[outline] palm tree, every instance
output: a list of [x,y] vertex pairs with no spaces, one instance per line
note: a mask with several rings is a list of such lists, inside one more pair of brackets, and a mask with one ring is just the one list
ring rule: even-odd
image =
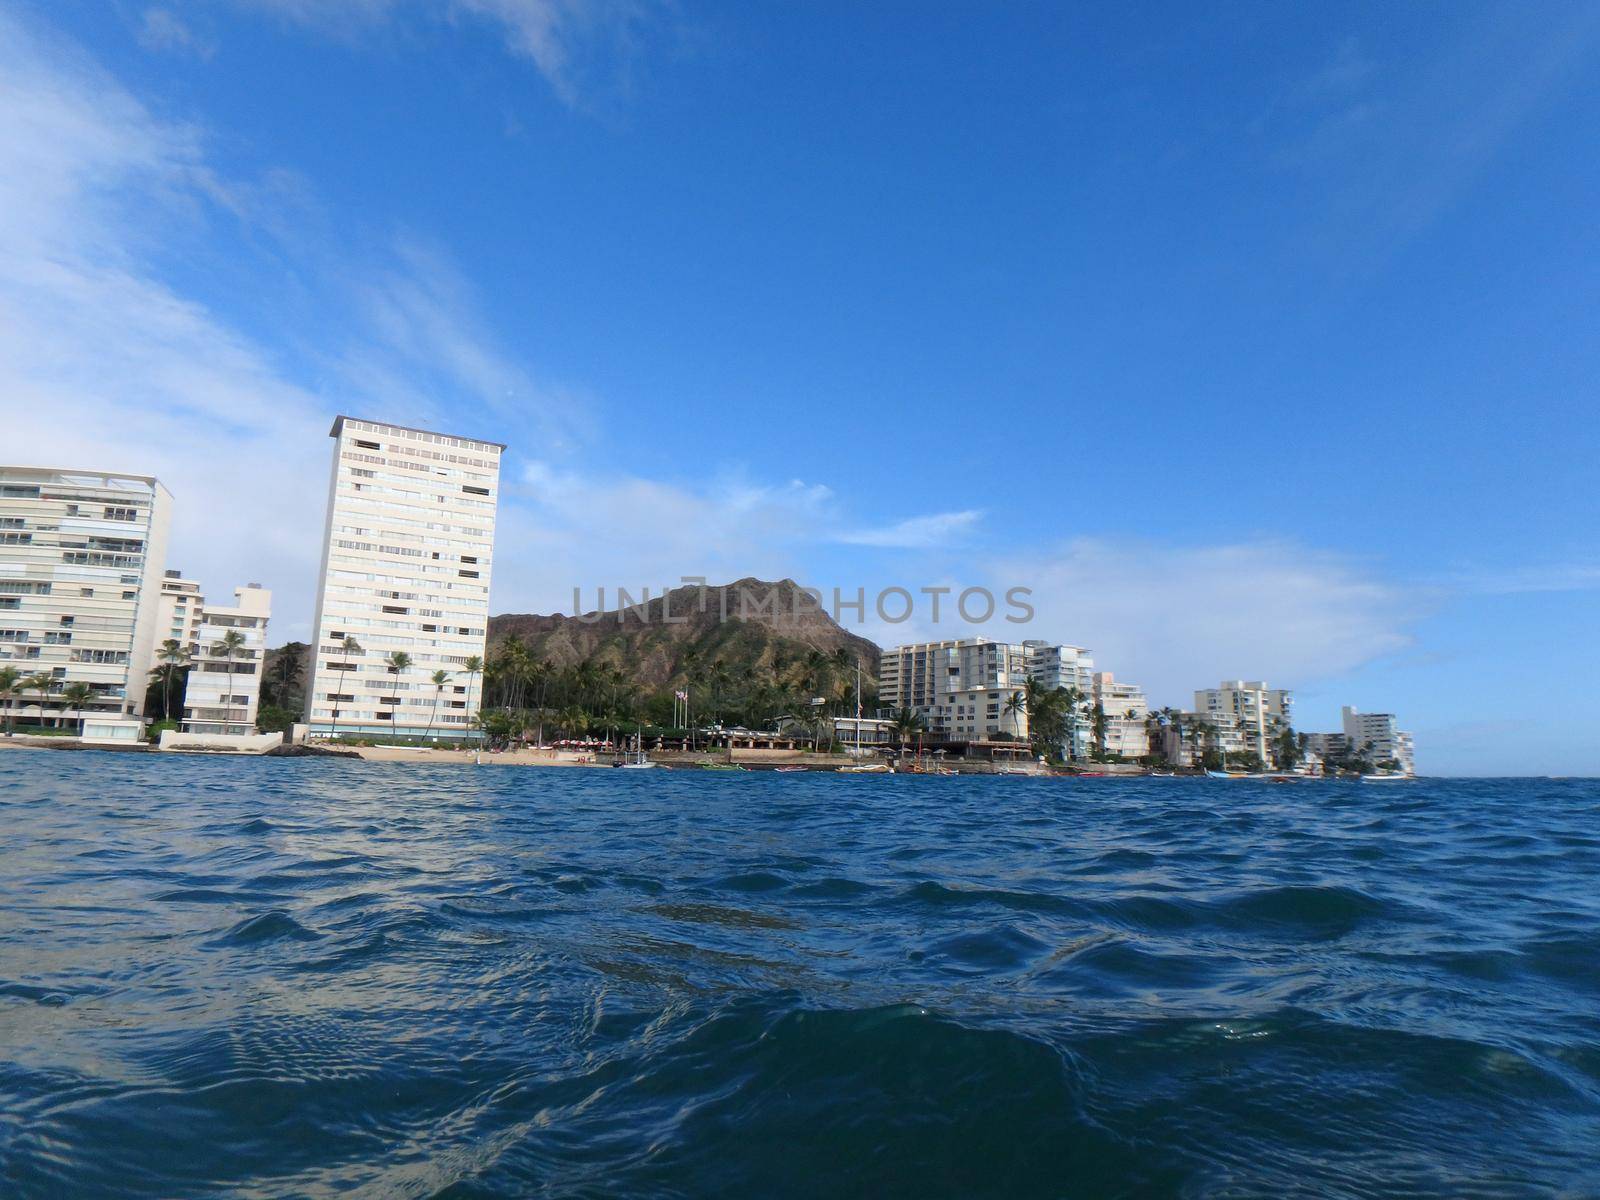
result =
[[[400,678],[411,666],[413,661],[408,653],[403,651],[393,651],[386,657],[385,664],[391,674],[395,676],[392,691],[397,699],[400,688]],[[390,721],[394,721],[394,709],[400,707],[397,703],[391,706]]]
[[75,682],[68,685],[62,693],[63,702],[68,711],[75,709],[79,710],[79,717],[80,723],[84,718],[83,710],[93,697],[93,691],[89,684],[82,682]]
[[1025,690],[1016,690],[1008,697],[1002,708],[1003,715],[1015,718],[1019,727],[1027,720],[1028,714],[1027,702],[1028,698]]
[[475,655],[466,658],[462,666],[470,678],[467,687],[465,710],[470,725],[472,710],[472,688],[474,679],[483,672],[485,663],[482,657]]
[[912,709],[903,708],[896,711],[891,720],[891,726],[895,733],[899,747],[903,750],[906,741],[924,731],[926,726],[921,714]]
[[581,738],[588,730],[590,722],[589,714],[579,705],[571,705],[557,714],[557,724],[574,740]]
[[721,697],[722,689],[728,686],[732,679],[732,675],[724,659],[718,658],[712,665],[709,676],[712,689],[713,710],[719,721],[721,720]]
[[[342,696],[345,676],[351,667],[349,659],[360,655],[364,652],[356,638],[346,636],[339,645],[342,658],[338,672],[337,694]],[[330,732],[337,733],[337,724],[340,714],[339,701],[335,699],[332,711],[332,727]]]
[[303,680],[303,662],[300,654],[292,652],[293,648],[300,643],[289,643],[278,654],[273,667],[273,675],[275,684],[273,700],[278,706],[288,708],[291,690]]
[[431,735],[431,729],[436,719],[443,688],[449,682],[450,672],[438,668],[431,676],[431,681],[435,687],[435,698],[429,721],[425,730],[425,738]]
[[54,679],[48,672],[39,672],[22,680],[19,686],[19,695],[31,692],[39,694],[36,704],[39,710],[39,719],[42,726],[44,710],[44,703]]
[[13,724],[11,709],[14,698],[20,694],[21,675],[17,668],[9,666],[0,669],[0,700],[4,700],[6,721],[6,737],[12,736]]
[[245,647],[246,641],[243,635],[236,629],[228,629],[212,647],[212,655],[221,657],[225,660],[227,696],[224,712],[233,707],[232,681],[234,660]]
[[190,652],[178,640],[169,638],[163,641],[157,653],[157,659],[161,666],[151,675],[159,677],[163,687],[163,719],[169,719],[171,712],[171,689],[174,676],[180,671],[188,667],[190,662]]

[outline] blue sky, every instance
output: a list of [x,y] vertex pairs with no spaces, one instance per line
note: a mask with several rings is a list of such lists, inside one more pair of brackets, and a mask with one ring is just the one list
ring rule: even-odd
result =
[[[639,0],[0,0],[0,402],[12,433],[4,457],[155,470],[179,502],[171,560],[215,591],[255,578],[276,591],[280,636],[306,635],[333,413],[362,412],[510,442],[494,598],[497,610],[569,610],[573,590],[784,573],[821,587],[1031,586],[1035,623],[983,630],[1080,642],[1163,704],[1229,676],[1296,687],[1303,728],[1334,728],[1340,703],[1396,712],[1417,734],[1422,769],[1448,773],[1600,772],[1600,736],[1587,709],[1600,669],[1596,479],[1600,206],[1600,10],[1591,5],[1085,6],[666,4]],[[907,625],[866,624],[878,641],[963,631],[921,609]]]

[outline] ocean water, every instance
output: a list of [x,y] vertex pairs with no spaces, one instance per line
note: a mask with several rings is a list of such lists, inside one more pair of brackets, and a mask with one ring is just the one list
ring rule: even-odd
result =
[[579,1196],[921,1197],[1584,1196],[1600,1195],[1600,784],[1575,780],[1269,785],[1233,781],[971,779],[390,766],[347,762],[0,752],[0,1194],[6,1197]]

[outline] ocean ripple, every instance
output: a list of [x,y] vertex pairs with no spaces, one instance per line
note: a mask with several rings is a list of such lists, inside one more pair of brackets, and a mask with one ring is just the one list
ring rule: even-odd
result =
[[13,1197],[545,1196],[914,1197],[1572,1196],[1600,1194],[1600,786],[1588,781],[1453,781],[1380,789],[1334,783],[1280,789],[1237,781],[938,779],[571,771],[0,751],[7,838],[0,878],[0,1196]]

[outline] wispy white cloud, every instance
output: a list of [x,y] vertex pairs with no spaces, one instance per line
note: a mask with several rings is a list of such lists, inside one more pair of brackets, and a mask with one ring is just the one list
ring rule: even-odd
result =
[[444,398],[458,415],[475,407],[539,423],[552,405],[474,317],[470,290],[442,256],[404,238],[374,263],[352,264],[307,244],[292,246],[298,271],[326,277],[305,282],[310,309],[336,318],[327,336],[290,352],[267,346],[164,277],[157,264],[172,247],[203,244],[218,206],[247,223],[261,204],[253,186],[221,178],[208,163],[201,131],[157,118],[81,52],[0,11],[0,395],[6,399],[6,459],[157,474],[177,498],[171,560],[218,591],[256,579],[278,592],[279,634],[301,632],[310,609],[326,480],[325,436],[334,411],[368,406],[399,419],[426,419]]
[[1600,9],[1574,4],[1545,11],[1541,20],[1529,22],[1522,11],[1507,7],[1477,9],[1426,56],[1401,62],[1375,60],[1353,39],[1343,40],[1325,64],[1288,85],[1254,129],[1270,136],[1278,167],[1301,176],[1318,191],[1317,229],[1308,236],[1350,265],[1380,258],[1430,225],[1512,140],[1518,126],[1580,76],[1576,68],[1592,55],[1600,35]]
[[675,586],[682,577],[700,575],[715,582],[752,575],[772,578],[798,575],[805,563],[804,546],[819,539],[835,518],[835,498],[828,486],[796,480],[781,484],[761,484],[736,473],[702,484],[654,480],[627,474],[559,467],[534,461],[505,490],[500,523],[496,592],[517,607],[548,611],[572,611],[574,587],[582,590],[582,607],[594,607],[598,588],[630,588]]
[[984,516],[982,510],[963,510],[924,515],[905,519],[888,525],[842,531],[834,535],[832,540],[845,544],[884,548],[936,548],[958,539],[971,532]]
[[1482,595],[1511,595],[1600,590],[1600,561],[1590,561],[1490,569],[1475,569],[1456,573],[1441,580],[1438,586],[1451,591]]
[[210,59],[216,52],[216,44],[213,38],[199,33],[171,8],[153,6],[144,10],[140,18],[137,33],[139,44],[148,50],[191,54],[203,59]]
[[1155,703],[1189,704],[1192,690],[1226,678],[1264,679],[1289,688],[1344,673],[1409,646],[1411,624],[1426,611],[1426,597],[1388,582],[1356,560],[1288,542],[1272,541],[1193,547],[1138,541],[1079,539],[1042,554],[1006,557],[991,564],[991,587],[1031,587],[1036,616],[1017,636],[1050,638],[1089,646],[1101,667],[1145,686]]
[[672,9],[660,0],[240,0],[244,4],[333,36],[352,39],[379,27],[426,23],[429,19],[482,23],[498,30],[509,52],[531,61],[561,99],[572,106],[585,103],[592,88],[625,87],[640,39]]

